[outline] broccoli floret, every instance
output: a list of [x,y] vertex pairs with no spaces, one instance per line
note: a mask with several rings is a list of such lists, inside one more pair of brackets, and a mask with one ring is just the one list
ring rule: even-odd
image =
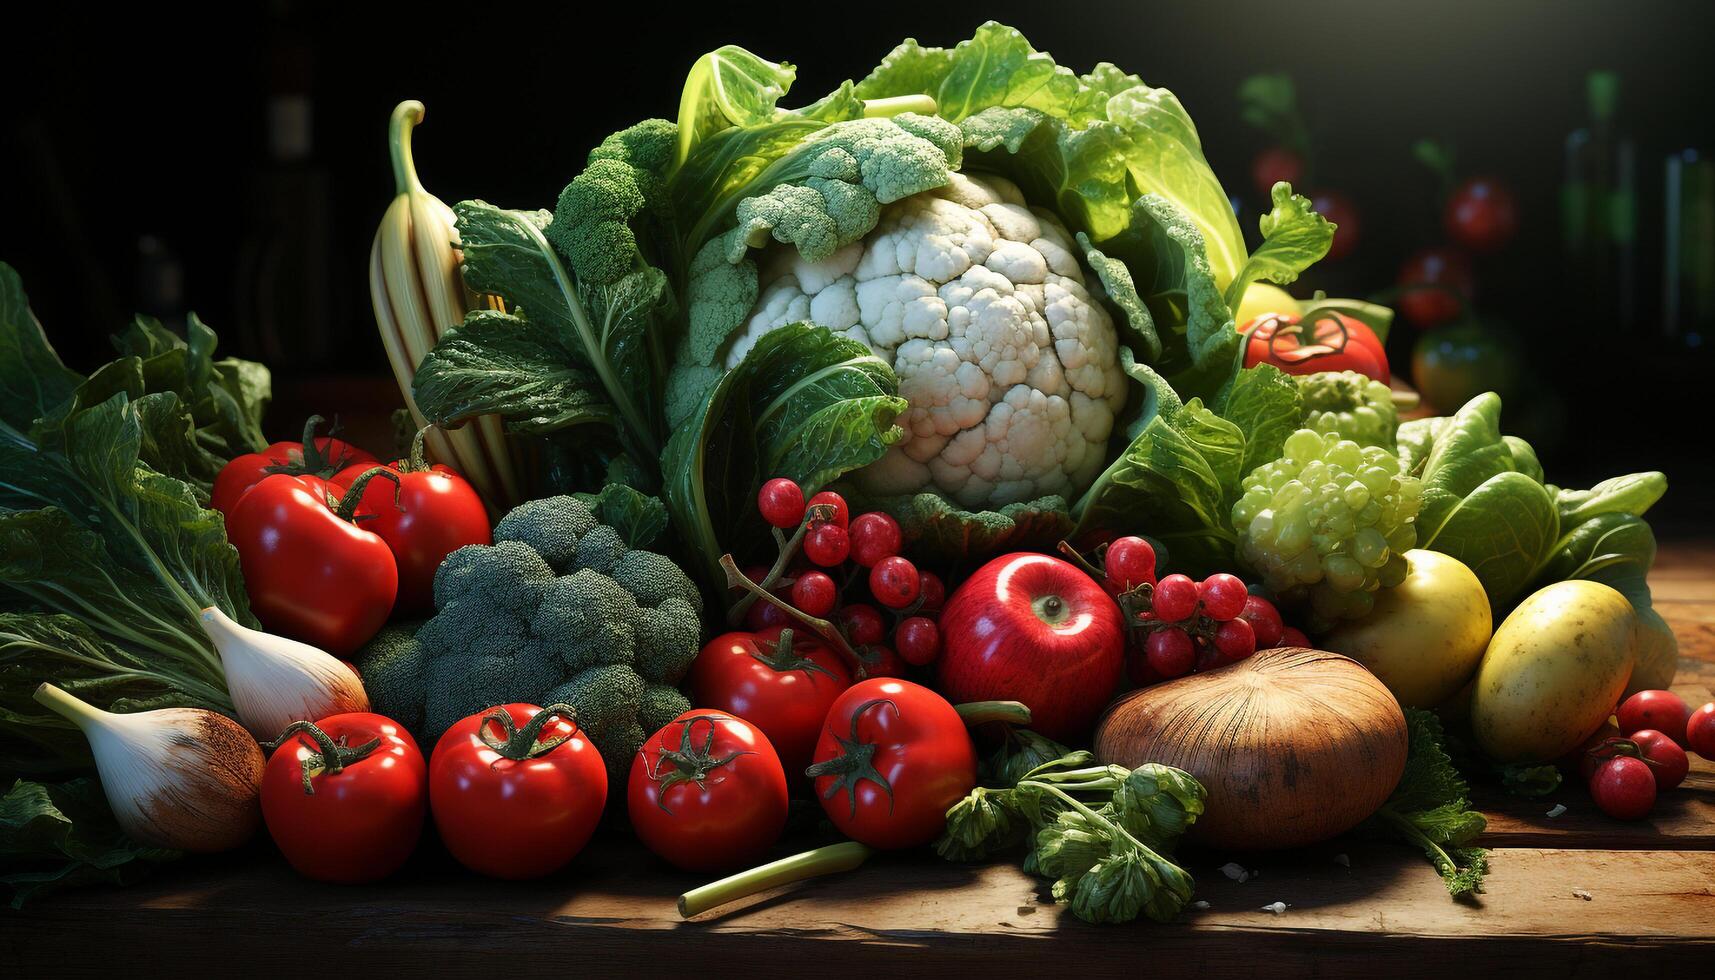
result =
[[536,549],[516,541],[498,541],[494,546],[467,545],[452,552],[437,569],[433,589],[437,609],[443,609],[460,596],[471,595],[481,596],[485,604],[510,612],[533,610],[540,601],[543,592],[554,579],[554,571]]
[[449,555],[436,576],[437,613],[411,634],[403,629],[387,630],[362,655],[382,706],[430,745],[457,720],[505,702],[569,703],[578,709],[580,722],[616,777],[622,779],[643,736],[690,706],[674,688],[698,652],[700,598],[682,569],[657,554],[628,551],[614,528],[598,524],[586,506],[567,496],[531,502],[514,509],[496,525],[493,546],[467,546]]
[[688,699],[675,687],[658,684],[647,684],[640,699],[637,722],[644,731],[652,733],[663,727],[692,707]]
[[575,567],[580,539],[600,526],[588,506],[572,497],[562,495],[530,501],[516,507],[495,524],[493,536],[497,545],[502,542],[517,542],[528,546],[539,554],[556,574],[562,574]]
[[563,189],[545,234],[557,252],[564,256],[582,282],[591,285],[611,284],[633,270],[640,254],[632,221],[644,212],[652,223],[663,217],[666,207],[663,181],[667,170],[677,160],[677,130],[671,122],[650,119],[608,137],[590,155],[586,168]]
[[636,660],[635,643],[637,626],[641,612],[634,598],[611,579],[592,570],[584,569],[560,578],[550,586],[531,623],[531,630],[543,643],[559,650],[566,666],[573,672],[601,664],[633,664]]
[[664,174],[676,161],[678,134],[676,125],[669,120],[654,118],[647,119],[607,137],[588,154],[588,163],[606,159],[626,161],[651,174]]
[[420,730],[423,722],[425,688],[423,648],[415,637],[416,623],[385,626],[365,647],[358,662],[358,670],[373,711],[392,719],[412,731]]
[[617,531],[607,525],[600,525],[581,538],[577,551],[577,566],[582,569],[592,570],[604,576],[610,575],[615,565],[627,553],[627,546]]

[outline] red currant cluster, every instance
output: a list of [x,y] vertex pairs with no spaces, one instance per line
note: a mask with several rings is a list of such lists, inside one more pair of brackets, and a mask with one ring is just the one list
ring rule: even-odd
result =
[[[772,567],[752,566],[741,574],[729,569],[730,583],[748,593],[734,607],[728,619],[752,630],[797,623],[851,652],[869,676],[899,676],[907,663],[918,667],[932,662],[941,652],[941,638],[935,617],[946,600],[944,581],[898,554],[904,541],[898,521],[883,512],[869,512],[850,518],[848,504],[839,494],[825,490],[806,500],[802,488],[792,480],[777,477],[766,482],[758,493],[758,511],[774,529],[780,553]],[[893,619],[892,646],[885,645],[887,626],[882,609]],[[873,601],[841,601],[864,588]]]
[[1274,605],[1262,596],[1251,594],[1241,578],[1227,573],[1215,573],[1199,582],[1183,574],[1170,574],[1157,580],[1155,548],[1143,537],[1125,536],[1098,547],[1099,571],[1065,545],[1064,549],[1101,580],[1120,606],[1128,628],[1128,675],[1139,687],[1243,660],[1259,649],[1309,644],[1302,631],[1286,626]]

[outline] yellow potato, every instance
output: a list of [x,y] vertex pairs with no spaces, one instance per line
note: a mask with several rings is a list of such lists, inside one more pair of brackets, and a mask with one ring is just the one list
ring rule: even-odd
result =
[[1235,313],[1235,327],[1242,331],[1252,319],[1267,313],[1278,313],[1296,315],[1301,311],[1299,302],[1283,289],[1270,283],[1254,282],[1247,287]]
[[1320,648],[1354,658],[1376,675],[1404,706],[1429,708],[1440,704],[1455,694],[1474,675],[1492,636],[1492,611],[1482,584],[1467,566],[1448,555],[1420,549],[1407,552],[1408,573],[1399,586],[1377,592],[1373,611],[1361,619],[1342,624],[1321,638]]
[[1628,682],[1635,663],[1635,613],[1625,597],[1609,586],[1587,581],[1565,581],[1548,586],[1525,599],[1497,629],[1478,670],[1471,705],[1471,724],[1476,740],[1486,753],[1498,761],[1535,763],[1553,761],[1580,745],[1609,718]]

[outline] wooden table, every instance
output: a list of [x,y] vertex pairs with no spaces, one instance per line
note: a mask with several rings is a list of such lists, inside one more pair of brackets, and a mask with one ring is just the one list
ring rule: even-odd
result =
[[[0,977],[111,974],[115,967],[189,968],[201,975],[339,975],[362,967],[392,975],[560,970],[591,974],[799,975],[867,970],[1050,975],[1072,971],[1130,975],[1435,976],[1447,980],[1520,972],[1565,978],[1683,967],[1680,977],[1710,976],[1715,964],[1715,765],[1697,759],[1683,788],[1662,798],[1650,820],[1625,825],[1599,816],[1582,789],[1568,785],[1542,801],[1484,797],[1492,870],[1480,901],[1452,902],[1421,855],[1403,847],[1343,840],[1288,854],[1185,853],[1207,909],[1188,911],[1176,923],[1094,928],[1061,913],[1041,885],[1011,865],[954,866],[923,855],[879,856],[857,872],[773,892],[683,923],[675,913],[674,896],[702,879],[669,871],[621,833],[604,834],[567,871],[539,883],[499,883],[464,874],[431,846],[397,878],[376,887],[323,886],[296,877],[265,843],[235,855],[177,866],[134,888],[92,890],[49,898],[24,914],[0,916]],[[1715,543],[1664,545],[1652,582],[1659,608],[1678,633],[1684,657],[1677,687],[1695,704],[1709,700],[1715,683]],[[1218,869],[1235,860],[1253,873],[1241,884]],[[1545,814],[1557,802],[1568,807],[1557,819]],[[1276,901],[1288,904],[1280,915],[1262,909]]]

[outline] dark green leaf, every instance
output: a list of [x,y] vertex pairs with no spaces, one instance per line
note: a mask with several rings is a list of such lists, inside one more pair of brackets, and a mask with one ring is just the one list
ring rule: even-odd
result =
[[117,827],[96,780],[86,776],[55,785],[18,780],[0,800],[0,864],[6,869],[0,880],[11,889],[10,904],[15,910],[37,896],[72,887],[101,883],[127,884],[141,879],[159,865],[179,858],[179,852],[147,847],[127,838]]
[[18,429],[27,429],[34,419],[44,415],[65,400],[82,380],[80,376],[64,366],[50,344],[30,308],[19,276],[11,266],[0,261],[0,422]]

